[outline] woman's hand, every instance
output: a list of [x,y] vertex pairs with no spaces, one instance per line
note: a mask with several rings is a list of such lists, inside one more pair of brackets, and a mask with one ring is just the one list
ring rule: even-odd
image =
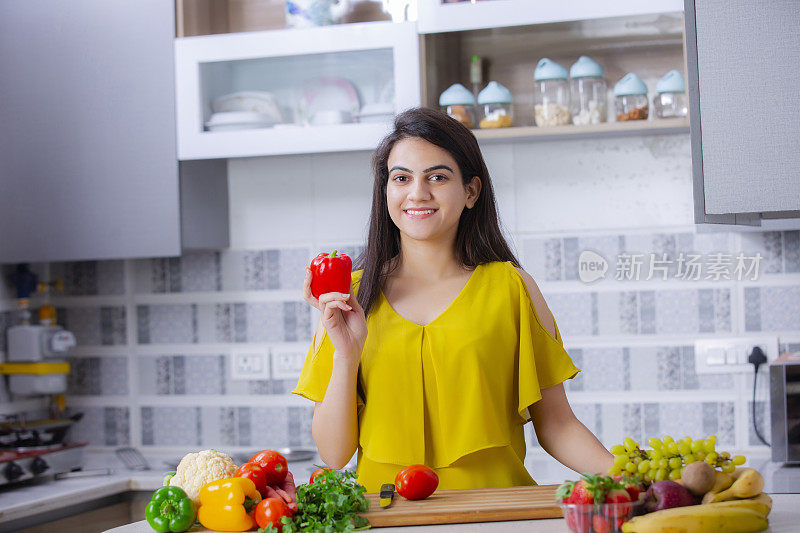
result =
[[266,497],[272,497],[282,499],[287,505],[292,513],[297,512],[296,492],[295,483],[291,472],[287,471],[286,478],[280,484],[270,485],[266,485]]
[[303,290],[304,300],[321,311],[321,322],[333,344],[338,355],[350,359],[359,360],[366,339],[367,329],[364,311],[351,290],[350,294],[345,294],[334,292],[322,294],[317,300],[311,292],[311,283],[312,275],[311,270],[307,267]]

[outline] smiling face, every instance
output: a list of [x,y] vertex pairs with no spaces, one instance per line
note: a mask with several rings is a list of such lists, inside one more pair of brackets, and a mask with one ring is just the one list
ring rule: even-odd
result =
[[401,232],[402,238],[424,241],[433,240],[437,241],[454,242],[462,209],[473,207],[480,191],[480,179],[475,176],[465,188],[460,170],[454,158],[445,150],[420,138],[405,138],[395,143],[388,157],[389,176],[386,191],[388,209],[391,219]]

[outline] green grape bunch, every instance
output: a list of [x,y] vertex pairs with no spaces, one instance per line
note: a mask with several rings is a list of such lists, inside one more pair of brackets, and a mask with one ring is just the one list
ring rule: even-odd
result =
[[659,438],[648,438],[647,443],[652,449],[643,450],[631,437],[626,437],[622,443],[611,447],[610,451],[614,456],[613,466],[609,470],[610,475],[627,475],[648,484],[656,481],[680,479],[685,466],[694,462],[703,461],[710,466],[725,473],[732,473],[736,467],[744,464],[746,460],[744,456],[739,455],[731,457],[730,453],[715,451],[717,436],[712,435],[706,438],[695,440],[688,436],[676,441],[670,436]]

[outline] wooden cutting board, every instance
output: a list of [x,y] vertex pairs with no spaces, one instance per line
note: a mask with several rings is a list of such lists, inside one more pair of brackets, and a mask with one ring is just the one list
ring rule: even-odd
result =
[[562,518],[562,512],[555,500],[555,491],[558,485],[539,485],[496,488],[448,490],[437,491],[426,499],[413,501],[396,494],[391,505],[385,509],[380,509],[378,493],[364,493],[370,504],[369,512],[363,513],[373,527],[384,527],[413,525],[521,520],[551,518]]

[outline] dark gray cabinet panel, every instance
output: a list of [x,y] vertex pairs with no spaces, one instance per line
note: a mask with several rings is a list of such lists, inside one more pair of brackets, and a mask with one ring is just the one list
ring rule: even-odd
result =
[[68,260],[180,255],[181,249],[178,164],[176,155],[174,67],[174,4],[166,0],[1,0],[0,5],[0,262]]
[[798,216],[800,209],[800,107],[797,102],[800,86],[796,70],[800,64],[800,2],[793,0],[685,0],[686,27],[692,145],[695,186],[696,222],[752,223],[762,217]]

